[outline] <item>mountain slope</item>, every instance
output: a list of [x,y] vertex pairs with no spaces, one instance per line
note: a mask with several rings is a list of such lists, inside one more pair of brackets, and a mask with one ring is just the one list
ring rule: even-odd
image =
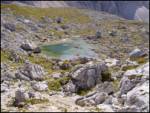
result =
[[45,8],[46,7],[73,7],[89,9],[101,11],[104,11],[113,14],[118,15],[124,18],[129,19],[134,19],[141,20],[147,22],[149,21],[149,1],[116,1],[17,1],[19,2],[13,1],[1,2],[4,3],[15,3],[31,5],[33,6]]

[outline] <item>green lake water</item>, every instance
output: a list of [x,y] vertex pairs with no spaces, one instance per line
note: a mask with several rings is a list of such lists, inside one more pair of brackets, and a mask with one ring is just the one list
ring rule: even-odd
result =
[[74,38],[76,39],[71,39],[61,43],[61,42],[57,44],[43,45],[42,48],[43,53],[49,56],[49,57],[63,59],[72,59],[76,58],[81,57],[96,58],[97,56],[97,55],[94,51],[90,50],[92,49],[92,46],[84,41],[85,40],[78,38]]

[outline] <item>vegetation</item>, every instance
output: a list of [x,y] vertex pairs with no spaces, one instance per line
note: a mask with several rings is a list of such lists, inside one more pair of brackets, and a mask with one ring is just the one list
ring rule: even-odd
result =
[[135,61],[140,64],[144,64],[144,63],[148,62],[149,58],[143,57],[139,57],[141,58],[130,58],[130,60]]
[[81,14],[81,13],[78,9],[72,8],[38,8],[32,7],[22,6],[18,6],[14,4],[2,4],[1,7],[1,9],[4,9],[9,8],[12,12],[13,10],[13,14],[21,16],[21,15],[27,17],[27,18],[31,18],[39,20],[43,18],[42,17],[46,16],[51,18],[53,19],[57,17],[63,17],[64,19],[65,24],[67,22],[82,23],[86,23],[90,22],[90,18],[88,16]]
[[80,90],[82,89],[78,90],[77,94],[81,96],[83,96],[87,94],[91,91],[91,89],[87,89],[83,90],[84,89]]
[[47,74],[51,74],[53,72],[51,68],[52,66],[52,65],[51,61],[41,56],[37,56],[33,55],[35,56],[29,56],[29,61],[33,62],[32,63],[41,65],[43,68],[44,66],[44,69],[49,73]]
[[138,65],[126,65],[128,66],[123,66],[122,69],[124,71],[130,70],[134,69],[138,67]]
[[142,78],[140,77],[145,76],[141,74],[139,75],[131,75],[127,77],[131,80],[137,78]]
[[51,90],[60,91],[61,90],[61,86],[65,84],[69,81],[70,78],[68,77],[64,77],[57,79],[51,78],[47,79],[48,83],[48,87],[50,91]]
[[116,93],[119,89],[119,85],[120,81],[118,80],[114,80],[113,83],[113,87]]
[[108,70],[104,71],[103,71],[101,75],[102,75],[102,79],[103,83],[105,81],[110,81],[111,79],[111,72]]
[[32,98],[25,101],[27,102],[24,103],[29,104],[37,104],[49,102],[49,100],[47,99],[36,99]]

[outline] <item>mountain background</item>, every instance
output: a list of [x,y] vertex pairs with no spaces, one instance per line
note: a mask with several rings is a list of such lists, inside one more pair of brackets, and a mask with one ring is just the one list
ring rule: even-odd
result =
[[148,22],[149,22],[149,1],[1,1],[1,3],[6,3],[10,4],[10,3],[14,4],[25,5],[29,5],[37,7],[45,8],[50,7],[74,7],[84,9],[90,9],[100,11],[102,11],[117,15],[126,19],[134,19],[143,21]]

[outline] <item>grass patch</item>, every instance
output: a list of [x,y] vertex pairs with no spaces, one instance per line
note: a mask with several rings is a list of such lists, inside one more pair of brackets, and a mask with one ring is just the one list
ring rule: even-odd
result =
[[34,99],[32,98],[25,101],[26,104],[37,104],[49,102],[49,100],[47,99]]
[[80,90],[82,89],[78,90],[77,94],[81,96],[85,96],[87,94],[92,90],[88,89],[82,90],[84,89]]
[[140,64],[144,64],[144,63],[148,62],[149,59],[145,57],[141,57],[137,58],[130,58],[131,61],[135,61]]
[[119,87],[120,81],[118,80],[114,80],[113,83],[113,87],[115,91],[115,92],[119,91]]
[[95,35],[96,31],[97,30],[89,28],[86,28],[82,29],[78,29],[80,30],[76,29],[74,35],[87,35],[85,36],[91,35]]
[[97,107],[93,108],[89,111],[94,112],[102,112],[102,109],[101,109]]
[[35,7],[23,6],[18,6],[14,4],[2,4],[1,7],[1,9],[4,9],[8,8],[14,13],[12,14],[18,15],[22,15],[28,18],[33,18],[39,20],[40,20],[45,16],[49,17],[53,19],[57,17],[63,17],[64,19],[64,23],[69,22],[82,23],[86,23],[90,22],[90,18],[86,15],[82,14],[81,11],[75,8],[51,8],[53,7],[49,8],[39,8]]
[[101,72],[102,78],[103,83],[105,81],[111,81],[111,74],[110,70],[105,70],[107,71],[103,71],[102,74]]
[[141,75],[131,75],[127,77],[131,80],[136,78],[140,78],[144,76],[145,75],[139,74]]
[[1,61],[9,61],[9,59],[10,53],[7,51],[2,51],[1,49]]
[[3,62],[7,64],[13,69],[15,70],[16,69],[20,66],[23,65],[23,59],[22,58],[24,58],[20,55],[19,55],[21,58],[19,61],[20,62],[13,62],[10,57],[11,57],[11,53],[9,51],[5,51],[1,50],[1,62]]
[[122,69],[124,71],[130,70],[134,69],[138,67],[138,65],[130,65],[132,66],[126,65],[128,66],[123,66]]
[[60,91],[61,90],[61,86],[67,83],[70,79],[69,77],[64,77],[57,79],[51,78],[47,80],[48,82],[48,86],[49,90]]
[[28,58],[30,59],[28,60],[35,64],[41,65],[44,69],[47,69],[45,70],[49,73],[47,74],[51,74],[53,72],[51,68],[52,66],[52,65],[51,61],[43,57],[39,56],[29,56]]

